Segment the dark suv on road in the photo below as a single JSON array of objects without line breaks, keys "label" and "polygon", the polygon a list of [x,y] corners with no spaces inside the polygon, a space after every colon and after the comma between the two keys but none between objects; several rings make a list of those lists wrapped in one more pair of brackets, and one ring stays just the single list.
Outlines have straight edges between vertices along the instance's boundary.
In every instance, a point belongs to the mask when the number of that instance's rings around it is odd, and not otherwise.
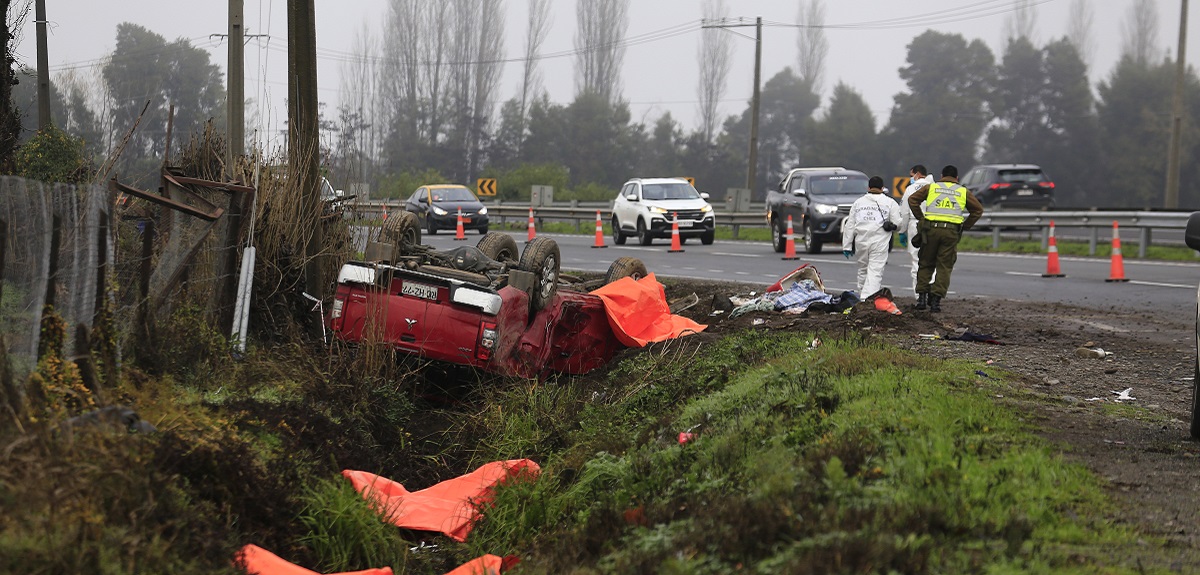
[{"label": "dark suv on road", "polygon": [[849,214],[852,203],[868,191],[868,176],[862,172],[841,167],[821,167],[817,168],[799,168],[791,170],[776,189],[769,192],[767,198],[767,217],[772,233],[772,246],[777,253],[785,250],[787,218],[791,216],[794,232],[802,233],[807,253],[820,253],[823,243],[830,242],[841,243],[841,222]]},{"label": "dark suv on road", "polygon": [[958,182],[970,190],[986,208],[1048,209],[1054,206],[1054,183],[1039,166],[1031,164],[988,164],[974,166]]},{"label": "dark suv on road", "polygon": [[[1197,306],[1196,310],[1197,320],[1195,327],[1195,338],[1198,348],[1197,354],[1193,358],[1194,375],[1193,382],[1192,414],[1190,428],[1190,436],[1195,439],[1200,439],[1200,399],[1200,288],[1197,292]],[[1194,212],[1188,219],[1185,230],[1185,242],[1188,247],[1194,250],[1200,250],[1200,212]]]}]

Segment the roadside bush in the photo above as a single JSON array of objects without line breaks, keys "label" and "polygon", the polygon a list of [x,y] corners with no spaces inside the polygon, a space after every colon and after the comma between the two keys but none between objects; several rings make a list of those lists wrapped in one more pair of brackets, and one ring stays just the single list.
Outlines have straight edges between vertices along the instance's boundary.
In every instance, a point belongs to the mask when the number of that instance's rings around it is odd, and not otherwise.
[{"label": "roadside bush", "polygon": [[16,174],[24,178],[49,183],[63,183],[76,184],[88,182],[92,176],[92,167],[86,157],[82,139],[72,137],[52,124],[45,129],[40,130],[16,151]]},{"label": "roadside bush", "polygon": [[558,164],[524,164],[507,172],[497,174],[485,173],[489,177],[495,177],[499,188],[497,194],[502,201],[530,201],[532,185],[545,185],[554,187],[556,196],[566,191],[569,181],[569,173],[566,167]]}]

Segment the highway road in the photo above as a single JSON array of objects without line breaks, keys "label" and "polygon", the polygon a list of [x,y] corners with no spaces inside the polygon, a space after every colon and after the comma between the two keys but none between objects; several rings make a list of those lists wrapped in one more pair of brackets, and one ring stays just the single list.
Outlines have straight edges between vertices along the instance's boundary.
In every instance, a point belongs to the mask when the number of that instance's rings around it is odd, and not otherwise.
[{"label": "highway road", "polygon": [[[1131,281],[1113,284],[1105,281],[1110,275],[1110,259],[1066,257],[1059,259],[1065,278],[1041,278],[1046,268],[1046,256],[1004,254],[960,253],[945,306],[959,299],[996,297],[1027,301],[1055,302],[1097,308],[1113,307],[1127,310],[1176,309],[1187,317],[1195,313],[1197,285],[1200,280],[1200,264],[1124,259],[1125,274]],[[605,237],[606,249],[593,249],[594,236],[549,234],[560,244],[564,270],[605,272],[612,260],[626,255],[642,259],[649,270],[659,276],[769,284],[805,262],[815,265],[829,291],[854,289],[858,265],[827,246],[825,254],[809,255],[799,251],[800,261],[785,261],[766,242],[718,241],[708,247],[693,239],[683,246],[684,253],[668,253],[669,240],[656,240],[652,246],[639,246],[634,239],[624,246],[613,245],[610,237]],[[898,249],[891,256],[884,272],[884,283],[903,301],[911,295],[908,254]],[[474,245],[481,236],[469,232],[466,241],[454,241],[452,232],[423,237],[423,243],[442,249],[451,249],[465,244]],[[512,233],[519,246],[523,246],[527,234]]]}]

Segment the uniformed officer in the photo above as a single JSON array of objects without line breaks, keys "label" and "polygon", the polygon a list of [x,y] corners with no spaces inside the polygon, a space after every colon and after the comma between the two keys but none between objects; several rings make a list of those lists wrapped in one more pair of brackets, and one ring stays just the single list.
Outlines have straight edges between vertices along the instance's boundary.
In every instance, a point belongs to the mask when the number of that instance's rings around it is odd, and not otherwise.
[{"label": "uniformed officer", "polygon": [[[957,259],[957,246],[964,231],[971,228],[983,213],[983,206],[972,193],[957,183],[958,168],[948,164],[942,170],[939,181],[927,185],[914,192],[908,201],[909,208],[918,222],[918,233],[923,237],[918,256],[919,265],[916,285],[917,303],[914,309],[925,310],[927,305],[931,312],[941,312],[940,302],[947,295],[952,271]],[[926,204],[923,213],[921,204]],[[964,212],[970,212],[964,219]]]}]

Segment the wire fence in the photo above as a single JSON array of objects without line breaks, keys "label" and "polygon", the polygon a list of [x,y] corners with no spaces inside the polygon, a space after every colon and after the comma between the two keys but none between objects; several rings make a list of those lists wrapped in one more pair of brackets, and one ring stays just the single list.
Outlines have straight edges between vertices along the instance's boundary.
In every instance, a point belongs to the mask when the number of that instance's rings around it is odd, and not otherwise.
[{"label": "wire fence", "polygon": [[[81,325],[89,331],[104,313],[110,314],[117,349],[125,348],[130,339],[151,336],[144,328],[147,316],[161,319],[181,305],[198,304],[214,317],[220,317],[229,303],[217,300],[222,288],[238,271],[229,267],[226,254],[238,246],[224,246],[227,217],[209,221],[147,202],[129,201],[115,202],[116,196],[102,185],[78,186],[45,184],[14,177],[0,177],[0,278],[0,328],[16,381],[23,381],[37,365],[43,313],[50,309],[67,324],[67,353],[76,349],[74,337]],[[180,203],[195,202],[178,196]]]}]

